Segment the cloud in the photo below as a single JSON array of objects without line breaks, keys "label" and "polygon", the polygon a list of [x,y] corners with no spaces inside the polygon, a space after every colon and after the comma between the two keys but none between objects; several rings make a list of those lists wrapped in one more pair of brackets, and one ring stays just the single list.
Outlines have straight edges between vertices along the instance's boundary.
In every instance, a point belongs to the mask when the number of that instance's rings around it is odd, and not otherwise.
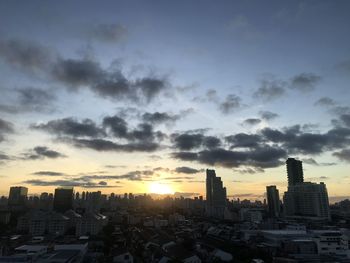
[{"label": "cloud", "polygon": [[56,187],[60,186],[65,187],[72,187],[93,188],[114,188],[119,187],[121,186],[115,185],[108,185],[106,182],[102,181],[95,183],[97,182],[88,182],[73,180],[58,180],[50,181],[38,179],[33,179],[29,180],[26,180],[21,183],[32,185],[35,186],[52,186]]},{"label": "cloud", "polygon": [[262,122],[261,121],[261,120],[257,118],[249,118],[243,121],[243,125],[247,125],[252,126],[257,125]]},{"label": "cloud", "polygon": [[343,149],[343,150],[336,152],[333,153],[333,155],[337,157],[339,159],[343,161],[350,162],[350,149]]},{"label": "cloud", "polygon": [[339,63],[335,66],[336,69],[343,73],[344,73],[348,74],[350,71],[350,59],[346,60],[345,60]]},{"label": "cloud", "polygon": [[7,100],[5,104],[0,104],[0,111],[12,114],[31,112],[48,112],[53,111],[52,101],[53,103],[55,97],[52,92],[46,90],[30,87],[25,88],[17,89],[13,90],[16,94],[16,101],[9,103]]},{"label": "cloud", "polygon": [[[245,167],[241,172],[253,173],[255,168],[262,169],[280,166],[289,155],[301,154],[306,155],[319,155],[327,151],[342,150],[333,154],[339,158],[346,159],[347,150],[344,148],[350,146],[350,128],[346,127],[347,122],[342,122],[341,124],[323,133],[314,133],[305,131],[304,126],[298,125],[291,126],[280,129],[265,128],[253,134],[240,133],[231,135],[225,137],[225,141],[229,144],[229,149],[217,147],[212,149],[198,150],[201,145],[199,140],[194,147],[192,138],[189,138],[190,144],[185,143],[186,148],[182,146],[176,147],[181,151],[171,153],[172,158],[184,161],[190,161],[212,166],[217,166],[229,168]],[[313,159],[310,158],[305,161],[314,165],[325,166],[335,165],[332,163],[318,163]]]},{"label": "cloud", "polygon": [[148,113],[149,112],[145,113],[142,116],[143,121],[152,123],[152,124],[171,123],[175,122],[181,118],[180,115],[175,115],[168,113],[164,112],[160,112]]},{"label": "cloud", "polygon": [[186,133],[181,134],[175,133],[171,135],[171,138],[174,144],[174,147],[181,150],[188,150],[202,147],[209,148],[214,148],[219,147],[221,143],[220,139],[217,138],[212,136],[206,136],[200,133],[192,133],[194,134]]},{"label": "cloud", "polygon": [[345,126],[350,127],[350,114],[342,114],[340,117],[340,119]]},{"label": "cloud", "polygon": [[100,24],[96,26],[91,28],[88,35],[100,41],[109,42],[118,42],[126,38],[128,31],[126,27],[120,24],[114,23],[116,24]]},{"label": "cloud", "polygon": [[[108,116],[103,118],[102,124],[98,125],[93,121],[89,119],[83,119],[82,121],[72,118],[67,118],[49,121],[47,123],[31,125],[32,128],[45,131],[56,136],[58,141],[59,141],[73,145],[79,148],[87,148],[99,151],[133,152],[137,151],[146,152],[152,152],[160,148],[159,142],[167,135],[159,131],[154,131],[153,126],[147,123],[141,123],[134,129],[129,129],[126,121],[118,116]],[[114,140],[118,138],[118,142]]]},{"label": "cloud", "polygon": [[228,150],[221,148],[201,151],[196,153],[187,152],[173,153],[173,158],[178,159],[184,161],[196,161],[200,163],[213,166],[217,166],[229,168],[238,167],[243,165],[264,168],[269,168],[276,167],[282,164],[284,159],[286,158],[287,154],[283,149],[276,147],[266,146],[263,148],[257,148],[252,150],[244,151],[236,151]]},{"label": "cloud", "polygon": [[23,153],[23,158],[21,159],[28,160],[35,160],[47,158],[52,159],[67,157],[65,155],[56,151],[52,150],[45,146],[38,146],[36,147],[35,147],[31,150],[25,153]]},{"label": "cloud", "polygon": [[260,99],[267,102],[277,99],[283,96],[286,92],[285,88],[287,83],[283,81],[279,80],[271,79],[263,79],[260,84],[260,87],[253,93],[253,97],[257,99]]},{"label": "cloud", "polygon": [[[249,174],[264,173],[264,170],[262,168],[256,167],[251,168],[249,167],[245,167],[247,168],[239,169],[234,169],[234,171],[242,174]],[[242,182],[240,181],[235,181],[238,182]]]},{"label": "cloud", "polygon": [[275,113],[268,111],[259,111],[259,114],[262,119],[268,121],[272,120],[278,117],[279,117],[279,115]]},{"label": "cloud", "polygon": [[32,173],[32,175],[47,176],[64,176],[65,174],[60,172],[48,171],[39,171]]},{"label": "cloud", "polygon": [[88,119],[83,119],[81,122],[73,118],[66,118],[62,119],[54,120],[48,122],[45,124],[38,124],[30,126],[35,129],[43,130],[49,133],[52,133],[61,136],[63,135],[77,137],[81,136],[94,137],[99,137],[105,135],[104,131],[100,128],[96,126],[96,125],[92,120]]},{"label": "cloud", "polygon": [[314,105],[319,106],[325,106],[327,107],[336,105],[336,102],[332,99],[328,97],[323,97],[321,98],[314,103]]},{"label": "cloud", "polygon": [[316,166],[332,166],[337,164],[335,163],[318,163],[315,159],[311,158],[307,158],[302,160],[304,163]]},{"label": "cloud", "polygon": [[241,98],[233,94],[228,94],[224,101],[220,103],[219,107],[220,111],[224,114],[228,114],[233,112],[241,108],[242,107]]},{"label": "cloud", "polygon": [[321,79],[321,77],[315,74],[311,73],[302,73],[300,74],[295,76],[291,78],[289,88],[294,89],[296,89],[302,92],[307,92],[312,90],[316,87],[314,86],[319,83]]},{"label": "cloud", "polygon": [[194,174],[199,173],[205,171],[202,169],[199,170],[197,169],[185,166],[181,166],[183,167],[179,167],[175,168],[175,172],[178,173],[190,174]]},{"label": "cloud", "polygon": [[48,67],[53,58],[52,54],[48,48],[41,46],[36,43],[17,39],[10,40],[4,40],[0,41],[0,57],[9,64],[26,71],[41,71]]},{"label": "cloud", "polygon": [[0,118],[0,142],[4,141],[7,134],[11,134],[15,132],[14,131],[13,124],[12,123]]},{"label": "cloud", "polygon": [[195,196],[199,196],[200,194],[201,193],[189,192],[175,192],[174,195],[174,197],[179,198],[179,197],[190,198]]},{"label": "cloud", "polygon": [[156,175],[160,168],[156,168],[152,170],[140,170],[130,171],[124,174],[118,175],[98,175],[94,174],[90,175],[84,175],[74,179],[81,181],[102,180],[124,180],[137,181],[146,180],[150,179],[153,175]]},{"label": "cloud", "polygon": [[47,49],[33,42],[28,42],[21,40],[0,41],[0,59],[25,71],[39,71],[48,78],[55,81],[63,87],[71,91],[77,91],[81,89],[89,89],[100,97],[114,99],[124,99],[135,102],[142,103],[149,103],[161,93],[166,91],[170,86],[166,78],[153,75],[149,75],[137,78],[129,79],[123,74],[122,69],[112,66],[107,69],[102,68],[99,62],[92,59],[84,58],[64,58],[58,55],[53,56]]},{"label": "cloud", "polygon": [[225,139],[231,146],[231,148],[253,148],[258,147],[261,142],[263,141],[260,135],[254,134],[238,133],[238,134],[227,136],[226,135]]},{"label": "cloud", "polygon": [[268,140],[275,143],[282,143],[282,147],[287,150],[291,153],[314,154],[320,154],[325,151],[344,147],[344,145],[348,145],[350,142],[350,129],[340,127],[332,129],[325,133],[316,133],[302,132],[299,126],[294,126],[287,128],[283,131],[275,130],[268,128],[263,129],[261,132],[264,137]]},{"label": "cloud", "polygon": [[87,148],[92,149],[98,151],[105,151],[128,152],[133,152],[137,151],[144,152],[152,152],[157,150],[161,147],[158,143],[143,141],[144,142],[129,143],[121,144],[113,142],[113,141],[101,139],[75,139],[69,140],[68,138],[67,142],[68,141],[75,146],[79,148]]}]

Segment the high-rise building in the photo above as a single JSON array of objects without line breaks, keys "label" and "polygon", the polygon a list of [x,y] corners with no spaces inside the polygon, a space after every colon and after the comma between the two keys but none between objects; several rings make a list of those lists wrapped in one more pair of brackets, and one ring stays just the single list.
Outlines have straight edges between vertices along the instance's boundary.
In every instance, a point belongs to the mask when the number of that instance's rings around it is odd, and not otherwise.
[{"label": "high-rise building", "polygon": [[322,219],[330,219],[330,215],[328,195],[326,186],[322,181],[320,184],[308,182],[298,184],[294,185],[288,187],[288,191],[284,195],[284,199],[285,215],[288,217],[316,217]]},{"label": "high-rise building", "polygon": [[270,216],[275,217],[279,217],[280,213],[280,204],[279,191],[274,184],[266,187],[267,199],[268,209]]},{"label": "high-rise building", "polygon": [[287,173],[288,179],[288,184],[289,186],[304,182],[303,170],[302,166],[302,162],[293,158],[288,158],[286,162]]},{"label": "high-rise building", "polygon": [[20,186],[15,186],[10,188],[9,196],[8,201],[8,206],[10,210],[15,211],[19,211],[24,209],[26,204],[28,191],[28,188]]},{"label": "high-rise building", "polygon": [[224,212],[226,207],[226,200],[227,196],[225,187],[223,187],[223,183],[220,177],[216,177],[216,175],[215,170],[211,170],[207,169],[206,172],[206,212],[208,216],[212,216],[214,217],[221,218],[224,216]]},{"label": "high-rise building", "polygon": [[73,208],[73,202],[74,192],[73,188],[56,188],[55,191],[54,198],[53,207],[55,211],[63,213],[67,211],[68,210]]}]

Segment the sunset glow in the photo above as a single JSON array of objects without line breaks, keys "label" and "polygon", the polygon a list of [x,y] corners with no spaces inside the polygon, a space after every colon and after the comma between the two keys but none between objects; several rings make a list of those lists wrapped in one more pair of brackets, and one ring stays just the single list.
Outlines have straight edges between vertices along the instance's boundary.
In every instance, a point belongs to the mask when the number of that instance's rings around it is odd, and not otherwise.
[{"label": "sunset glow", "polygon": [[169,194],[174,194],[174,191],[170,185],[158,183],[159,182],[152,182],[149,187],[149,193],[153,193],[162,195]]}]

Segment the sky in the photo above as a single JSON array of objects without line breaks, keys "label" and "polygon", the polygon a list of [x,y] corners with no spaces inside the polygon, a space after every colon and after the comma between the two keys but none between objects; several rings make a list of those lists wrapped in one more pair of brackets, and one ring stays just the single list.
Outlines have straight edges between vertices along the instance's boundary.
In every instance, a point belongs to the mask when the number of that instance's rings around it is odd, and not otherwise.
[{"label": "sky", "polygon": [[331,201],[350,197],[350,86],[350,3],[345,1],[102,1],[0,1],[0,195],[7,195],[10,186],[19,185],[28,187],[30,195],[51,191],[58,186],[74,186],[76,191],[101,191],[105,193],[174,193],[185,196],[205,195],[205,169],[214,169],[222,179],[230,198],[263,199],[266,185],[276,185],[282,194],[287,188],[285,161],[289,156],[303,161],[305,181],[326,182]]}]

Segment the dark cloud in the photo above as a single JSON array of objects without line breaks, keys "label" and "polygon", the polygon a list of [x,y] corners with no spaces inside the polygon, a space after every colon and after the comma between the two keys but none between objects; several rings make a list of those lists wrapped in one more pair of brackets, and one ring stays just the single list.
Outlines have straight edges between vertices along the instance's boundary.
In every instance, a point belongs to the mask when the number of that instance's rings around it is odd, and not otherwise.
[{"label": "dark cloud", "polygon": [[52,120],[45,124],[39,124],[30,126],[35,129],[40,129],[55,135],[64,136],[70,136],[77,137],[81,136],[94,137],[99,137],[105,135],[105,132],[100,128],[96,126],[95,122],[89,119],[83,119],[81,122],[73,118],[63,118],[65,119]]},{"label": "dark cloud", "polygon": [[32,175],[47,176],[64,176],[65,174],[60,172],[48,171],[39,171],[32,173]]},{"label": "dark cloud", "polygon": [[127,35],[128,31],[125,26],[124,26],[120,24],[99,24],[91,29],[89,32],[89,36],[90,36],[100,41],[109,42],[118,42],[125,38]]},{"label": "dark cloud", "polygon": [[[79,148],[89,148],[98,151],[135,152],[133,151],[152,152],[160,148],[159,142],[167,136],[159,131],[154,131],[153,126],[147,123],[142,123],[138,125],[136,129],[129,129],[126,121],[118,116],[108,116],[103,119],[101,126],[98,125],[90,119],[85,119],[81,121],[71,118],[53,120],[43,124],[32,125],[31,127],[35,129],[43,130],[51,134],[56,135],[58,141],[74,145]],[[119,139],[118,141],[114,141],[114,139]]]},{"label": "dark cloud", "polygon": [[175,147],[181,150],[188,150],[196,148],[199,148],[202,144],[204,136],[203,134],[198,134],[200,133],[194,134],[188,134],[184,133],[186,134],[172,134],[172,139],[174,142]]},{"label": "dark cloud", "polygon": [[299,126],[294,126],[287,128],[283,131],[275,130],[268,128],[263,129],[261,132],[264,137],[268,140],[272,142],[278,143],[282,143],[282,147],[287,150],[291,153],[314,154],[320,154],[325,151],[340,148],[342,148],[350,143],[350,129],[346,128],[339,127],[332,129],[325,133],[316,133],[302,132]]},{"label": "dark cloud", "polygon": [[328,97],[323,97],[321,98],[315,102],[315,105],[318,106],[332,106],[336,105],[336,102],[332,99]]},{"label": "dark cloud", "polygon": [[77,89],[82,86],[89,86],[93,85],[103,79],[105,74],[98,63],[94,61],[85,59],[81,60],[75,59],[59,59],[55,64],[51,72],[52,77],[61,82],[67,85],[67,87],[73,89]]},{"label": "dark cloud", "polygon": [[335,66],[336,69],[343,73],[348,74],[350,71],[350,59],[346,60],[345,60],[339,63]]},{"label": "dark cloud", "polygon": [[241,148],[239,147],[246,148],[254,148],[258,147],[261,142],[263,141],[260,135],[255,134],[237,133],[239,134],[232,135],[225,137],[225,139],[231,146],[231,148]]},{"label": "dark cloud", "polygon": [[83,58],[84,59],[63,58],[58,55],[54,56],[46,48],[34,43],[29,43],[20,40],[0,41],[0,57],[8,63],[25,70],[36,71],[40,70],[45,76],[56,81],[61,84],[66,88],[70,90],[76,91],[80,89],[89,89],[93,92],[101,97],[115,99],[125,99],[141,103],[149,103],[162,92],[168,89],[170,85],[166,79],[152,75],[137,78],[133,79],[129,79],[123,74],[122,70],[112,66],[107,70],[101,67],[100,63],[91,59]]},{"label": "dark cloud", "polygon": [[7,134],[11,134],[15,132],[14,131],[13,124],[12,123],[0,118],[0,142],[4,141]]},{"label": "dark cloud", "polygon": [[31,42],[17,39],[12,39],[14,40],[0,41],[0,57],[9,64],[24,70],[29,71],[40,71],[44,70],[49,67],[49,65],[52,59],[52,55],[50,51],[45,47],[41,46],[36,43]]},{"label": "dark cloud", "polygon": [[333,153],[333,155],[337,157],[339,159],[343,161],[350,162],[350,149],[343,149],[343,150],[336,152]]},{"label": "dark cloud", "polygon": [[106,182],[101,181],[96,183],[97,182],[88,182],[73,180],[58,180],[50,181],[38,179],[30,179],[32,180],[27,180],[22,182],[22,183],[31,185],[36,186],[52,186],[56,187],[60,186],[65,187],[72,187],[93,188],[112,188],[119,187],[121,186],[113,185],[107,185]]},{"label": "dark cloud", "polygon": [[129,143],[123,144],[119,144],[109,140],[99,139],[74,139],[70,140],[66,140],[71,143],[75,146],[79,148],[86,148],[104,152],[105,151],[128,152],[133,152],[137,151],[144,152],[152,152],[158,150],[161,146],[157,143],[144,141],[142,142]]},{"label": "dark cloud", "polygon": [[224,114],[228,114],[236,111],[242,107],[243,106],[241,100],[241,98],[233,94],[228,94],[224,101],[220,103],[219,107],[220,111]]},{"label": "dark cloud", "polygon": [[174,195],[174,197],[179,198],[179,197],[190,198],[195,196],[199,196],[200,195],[199,193],[191,192],[175,192]]},{"label": "dark cloud", "polygon": [[13,90],[16,95],[15,101],[11,102],[6,101],[4,104],[0,104],[0,111],[12,114],[24,113],[29,112],[50,112],[54,111],[53,102],[55,100],[55,96],[52,91],[36,88],[30,87],[25,88],[17,89]]},{"label": "dark cloud", "polygon": [[302,161],[307,164],[317,166],[332,166],[337,164],[335,163],[318,163],[315,159],[311,158],[305,158],[307,159],[303,159]]},{"label": "dark cloud", "polygon": [[279,115],[275,113],[268,111],[259,111],[259,114],[262,119],[269,121],[274,119],[278,117],[279,117]]},{"label": "dark cloud", "polygon": [[0,153],[0,162],[4,160],[11,160],[12,158],[6,154],[1,152]]},{"label": "dark cloud", "polygon": [[28,160],[35,160],[47,158],[52,159],[67,157],[65,155],[56,151],[52,150],[45,146],[38,146],[23,154],[23,159]]},{"label": "dark cloud", "polygon": [[262,168],[256,167],[245,167],[247,168],[238,169],[234,169],[234,171],[242,174],[249,174],[264,173],[264,170]]},{"label": "dark cloud", "polygon": [[260,87],[254,92],[253,97],[257,99],[260,99],[264,101],[271,101],[279,98],[283,96],[286,92],[285,88],[286,86],[286,82],[280,80],[270,79],[263,79],[260,84]]},{"label": "dark cloud", "polygon": [[175,159],[178,159],[184,161],[196,161],[198,158],[198,154],[193,152],[189,152],[184,151],[180,152],[175,152],[170,155]]},{"label": "dark cloud", "polygon": [[145,113],[142,116],[143,121],[153,123],[151,124],[169,123],[169,122],[171,123],[175,122],[180,119],[180,115],[175,115],[168,113],[164,112],[160,112],[148,113],[149,112]]},{"label": "dark cloud", "polygon": [[292,89],[296,89],[303,92],[307,92],[312,90],[314,89],[316,84],[321,80],[321,77],[315,74],[311,73],[302,73],[300,74],[295,76],[291,78],[289,87]]},{"label": "dark cloud", "polygon": [[94,174],[90,175],[86,175],[76,178],[76,180],[81,181],[102,180],[123,180],[138,181],[150,179],[154,174],[155,176],[158,170],[156,168],[152,170],[137,170],[128,172],[124,174],[118,175],[96,175]]},{"label": "dark cloud", "polygon": [[202,147],[209,148],[214,148],[219,147],[221,143],[220,139],[213,136],[206,136],[200,133],[185,133],[181,134],[175,133],[171,135],[171,138],[174,144],[174,147],[181,150],[189,150]]},{"label": "dark cloud", "polygon": [[185,166],[181,166],[183,167],[179,167],[175,168],[175,172],[178,173],[190,174],[194,174],[199,173],[205,171],[202,169],[199,170],[197,169]]},{"label": "dark cloud", "polygon": [[127,138],[128,136],[128,125],[126,121],[120,117],[118,116],[114,116],[110,117],[105,117],[103,120],[103,126],[109,128],[112,132],[114,136],[122,138]]},{"label": "dark cloud", "polygon": [[218,149],[207,150],[201,151],[197,153],[186,152],[178,153],[173,153],[173,158],[175,158],[184,161],[196,161],[203,164],[214,166],[226,167],[227,168],[238,167],[242,165],[255,167],[266,168],[276,167],[282,164],[287,155],[286,151],[280,148],[268,146],[263,147],[265,148],[257,148],[253,150],[245,151],[233,151],[220,148]]},{"label": "dark cloud", "polygon": [[350,114],[342,114],[340,117],[340,119],[344,125],[350,128]]},{"label": "dark cloud", "polygon": [[251,125],[249,126],[257,125],[262,122],[261,121],[261,120],[257,118],[249,118],[243,121],[244,126],[245,125]]}]

